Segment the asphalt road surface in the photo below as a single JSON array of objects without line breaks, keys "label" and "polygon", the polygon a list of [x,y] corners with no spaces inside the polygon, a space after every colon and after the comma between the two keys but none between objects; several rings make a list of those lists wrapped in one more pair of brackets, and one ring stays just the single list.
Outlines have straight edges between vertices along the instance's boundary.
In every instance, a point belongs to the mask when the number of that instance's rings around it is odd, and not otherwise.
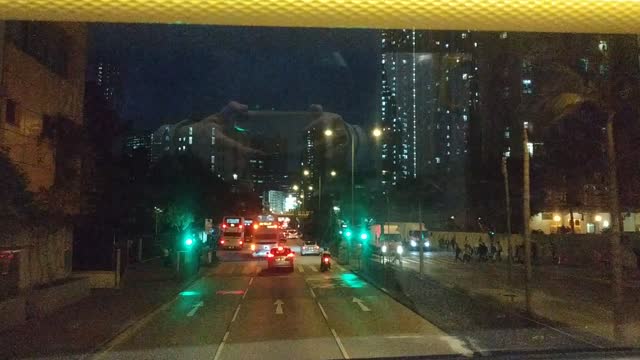
[{"label": "asphalt road surface", "polygon": [[[296,256],[294,272],[266,270],[266,261],[251,259],[248,251],[219,251],[222,262],[173,300],[131,327],[111,342],[95,357],[102,359],[173,359],[177,358],[200,359],[328,359],[414,355],[471,354],[459,339],[448,335],[413,312],[335,263],[331,272],[319,273],[319,256]],[[289,240],[295,251],[299,249],[300,240]]]}]

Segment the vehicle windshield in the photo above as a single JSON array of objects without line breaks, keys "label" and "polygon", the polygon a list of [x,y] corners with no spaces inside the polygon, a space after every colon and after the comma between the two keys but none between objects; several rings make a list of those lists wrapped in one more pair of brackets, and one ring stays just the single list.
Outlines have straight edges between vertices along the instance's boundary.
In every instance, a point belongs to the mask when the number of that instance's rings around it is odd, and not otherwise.
[{"label": "vehicle windshield", "polygon": [[[55,11],[37,12],[47,1],[17,1],[7,9],[22,9],[13,19],[32,16],[43,20],[0,20],[0,262],[0,358],[77,358],[294,359],[543,356],[560,358],[570,353],[630,349],[640,352],[640,35],[603,30],[604,16],[584,10],[593,1],[571,2],[584,19],[581,31],[520,26],[518,18],[500,14],[505,30],[469,18],[468,26],[444,26],[442,21],[414,24],[413,10],[444,2],[408,1],[403,10],[384,13],[396,23],[349,25],[328,21],[323,29],[285,4],[275,12],[255,12],[261,23],[237,22],[250,8],[228,17],[208,19],[224,1],[159,2],[158,9],[208,3],[213,8],[188,21],[181,13],[139,21],[134,10],[120,1],[121,22],[94,22],[100,18],[80,16],[87,5],[116,6],[107,1],[70,1]],[[372,7],[382,12],[403,1],[345,1],[356,9],[341,16],[351,18]],[[434,12],[431,16],[460,21],[460,11]],[[505,7],[529,11],[524,1],[503,1]],[[302,27],[276,26],[281,13]],[[634,9],[640,15],[640,2],[620,0]],[[66,13],[78,14],[78,21],[60,21]],[[309,1],[309,9],[326,2]],[[317,256],[326,249],[332,259]]]}]

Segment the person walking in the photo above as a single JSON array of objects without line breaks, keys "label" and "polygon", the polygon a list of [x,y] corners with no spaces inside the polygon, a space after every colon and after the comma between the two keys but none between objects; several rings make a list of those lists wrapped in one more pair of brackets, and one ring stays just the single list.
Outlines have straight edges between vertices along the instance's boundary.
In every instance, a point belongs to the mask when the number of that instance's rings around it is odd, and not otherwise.
[{"label": "person walking", "polygon": [[462,251],[461,249],[456,242],[454,238],[452,241],[451,239],[452,244],[451,245],[455,253],[455,259],[453,260],[458,261],[458,260],[462,261],[462,259],[460,257],[460,255]]},{"label": "person walking", "polygon": [[502,245],[500,241],[498,241],[496,249],[496,260],[500,262],[501,262],[503,249]]}]

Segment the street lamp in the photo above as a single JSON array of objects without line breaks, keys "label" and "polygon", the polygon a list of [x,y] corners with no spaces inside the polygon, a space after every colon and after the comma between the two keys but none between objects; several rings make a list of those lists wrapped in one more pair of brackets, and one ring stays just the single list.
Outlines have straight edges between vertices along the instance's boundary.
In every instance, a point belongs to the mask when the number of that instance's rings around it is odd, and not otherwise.
[{"label": "street lamp", "polygon": [[337,175],[336,171],[332,170],[330,173],[331,176],[334,177]]},{"label": "street lamp", "polygon": [[324,131],[324,135],[327,137],[331,137],[333,135],[333,131],[331,129],[327,129]]},{"label": "street lamp", "polygon": [[309,186],[308,189],[310,191],[314,190],[313,189],[313,186]]},{"label": "street lamp", "polygon": [[303,175],[305,176],[309,176],[310,174],[309,170],[304,169],[306,170],[303,171]]},{"label": "street lamp", "polygon": [[379,138],[382,134],[382,130],[378,128],[374,128],[372,132],[372,134],[375,138]]},{"label": "street lamp", "polygon": [[299,189],[298,185],[293,185],[293,189],[294,191],[298,191]]}]

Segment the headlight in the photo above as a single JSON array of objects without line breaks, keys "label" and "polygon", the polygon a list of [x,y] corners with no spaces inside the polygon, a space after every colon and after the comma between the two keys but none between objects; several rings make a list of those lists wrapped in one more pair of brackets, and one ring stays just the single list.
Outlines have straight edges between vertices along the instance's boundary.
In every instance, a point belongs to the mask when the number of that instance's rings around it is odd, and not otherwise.
[{"label": "headlight", "polygon": [[416,247],[417,245],[416,241],[415,240],[411,240],[410,243],[411,247]]},{"label": "headlight", "polygon": [[398,254],[402,254],[403,252],[403,247],[400,245],[398,245],[396,250]]},{"label": "headlight", "polygon": [[429,241],[425,241],[424,246],[426,247],[430,247],[430,242]]}]

